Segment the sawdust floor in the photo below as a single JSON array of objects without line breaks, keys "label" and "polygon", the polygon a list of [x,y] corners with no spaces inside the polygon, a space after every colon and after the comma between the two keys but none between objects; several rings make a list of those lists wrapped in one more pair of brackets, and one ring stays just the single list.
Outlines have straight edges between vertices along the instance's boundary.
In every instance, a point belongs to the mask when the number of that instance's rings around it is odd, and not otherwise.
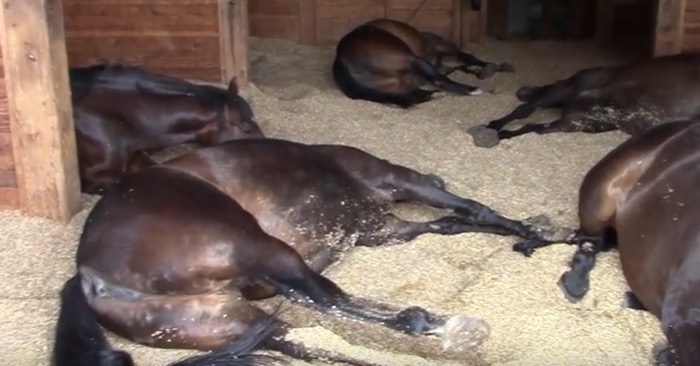
[{"label": "sawdust floor", "polygon": [[[546,82],[566,76],[579,68],[618,60],[620,56],[604,53],[590,43],[512,42],[490,41],[474,50],[484,59],[512,62],[517,74],[499,74],[488,80],[477,80],[470,76],[455,77],[502,93],[475,97],[443,96],[408,111],[344,98],[331,82],[329,67],[333,53],[332,48],[304,47],[284,42],[252,39],[252,87],[246,91],[265,131],[271,136],[312,143],[341,143],[360,147],[383,158],[446,178],[449,190],[480,201],[511,217],[522,218],[543,213],[557,224],[574,227],[577,190],[584,173],[608,151],[626,138],[619,131],[597,135],[574,134],[532,135],[504,142],[492,149],[475,148],[464,129],[500,116],[518,104],[513,94],[519,85]],[[650,365],[650,346],[663,339],[656,320],[650,314],[621,308],[625,286],[615,252],[602,254],[592,277],[592,290],[580,304],[569,304],[555,285],[574,249],[564,245],[542,249],[529,259],[509,250],[515,239],[482,234],[464,234],[450,237],[425,235],[405,245],[379,248],[357,248],[325,273],[349,293],[404,305],[419,305],[441,314],[465,314],[485,319],[491,325],[491,338],[476,351],[460,354],[442,353],[437,339],[408,337],[374,326],[324,317],[292,305],[283,316],[306,328],[305,337],[310,344],[320,342],[337,351],[364,355],[386,365],[631,365]],[[84,210],[66,227],[8,212],[0,213],[0,236],[4,245],[0,262],[0,365],[46,365],[56,313],[58,289],[73,271],[73,258],[80,229],[95,198],[84,196]],[[116,345],[132,352],[141,366],[164,365],[191,352],[148,349],[115,338]],[[429,211],[409,207],[399,213],[414,217],[428,217]],[[534,119],[551,117],[540,113]]]}]

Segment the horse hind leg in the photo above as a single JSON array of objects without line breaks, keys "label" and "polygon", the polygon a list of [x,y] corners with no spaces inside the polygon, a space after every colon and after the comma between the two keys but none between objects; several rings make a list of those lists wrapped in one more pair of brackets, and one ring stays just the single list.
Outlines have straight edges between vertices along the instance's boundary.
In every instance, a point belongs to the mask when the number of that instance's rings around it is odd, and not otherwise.
[{"label": "horse hind leg", "polygon": [[273,366],[287,364],[276,357],[252,353],[255,349],[262,348],[280,352],[289,356],[311,362],[322,360],[360,366],[377,366],[366,361],[320,349],[307,347],[297,341],[286,339],[293,326],[275,317],[279,310],[269,314],[243,300],[234,288],[224,292],[196,295],[169,296],[165,295],[146,295],[109,283],[92,275],[87,271],[83,271],[83,285],[93,306],[104,324],[121,336],[152,347],[165,348],[192,349],[212,352],[185,360],[171,366],[200,366],[218,364],[249,366]]},{"label": "horse hind leg", "polygon": [[[584,91],[604,87],[613,79],[616,69],[612,68],[599,67],[580,71],[568,78],[543,86],[522,88],[515,94],[525,102],[503,117],[493,120],[484,126],[480,125],[470,128],[468,132],[473,137],[475,145],[485,147],[491,147],[496,145],[498,141],[493,130],[500,131],[512,121],[527,118],[540,108],[549,108],[566,105]],[[562,128],[564,123],[560,123],[555,125],[551,125],[550,129]],[[524,129],[520,135],[531,131]],[[503,134],[508,137],[508,132]]]},{"label": "horse hind leg", "polygon": [[411,69],[418,75],[433,85],[444,91],[465,95],[477,95],[484,94],[482,90],[476,87],[469,85],[456,82],[444,75],[434,66],[424,59],[419,57],[413,57],[411,61]]},{"label": "horse hind leg", "polygon": [[459,66],[455,67],[454,71],[458,70],[476,75],[480,79],[484,79],[490,77],[496,72],[515,72],[513,66],[507,63],[496,64],[496,63],[484,61],[471,54],[467,53],[463,51],[453,43],[434,33],[430,32],[420,32],[424,42],[439,59],[446,57],[455,59],[459,62]]},{"label": "horse hind leg", "polygon": [[[445,181],[435,174],[424,174],[404,166],[397,165],[352,147],[333,145],[315,145],[317,150],[330,156],[349,173],[372,189],[377,192],[378,196],[392,202],[410,201],[422,203],[438,208],[452,210],[460,216],[460,224],[454,224],[454,219],[444,219],[448,221],[433,224],[452,228],[439,229],[449,232],[458,227],[468,231],[486,230],[493,233],[504,235],[515,235],[523,238],[536,239],[542,239],[545,234],[545,230],[522,221],[512,220],[501,215],[479,202],[458,196],[445,190]],[[420,231],[427,228],[417,226],[413,229]]]}]

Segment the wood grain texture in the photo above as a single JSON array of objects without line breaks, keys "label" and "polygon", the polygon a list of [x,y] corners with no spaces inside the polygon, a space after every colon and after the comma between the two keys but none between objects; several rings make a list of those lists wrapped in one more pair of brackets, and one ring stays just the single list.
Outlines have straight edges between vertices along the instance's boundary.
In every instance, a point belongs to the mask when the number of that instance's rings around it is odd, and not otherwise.
[{"label": "wood grain texture", "polygon": [[180,0],[137,1],[132,0],[63,0],[66,26],[66,40],[70,66],[80,66],[102,61],[110,61],[138,65],[153,71],[162,72],[185,78],[202,78],[207,81],[222,82],[226,75],[234,73],[235,61],[224,53],[232,54],[233,45],[224,45],[225,41],[231,42],[230,32],[222,32],[222,4],[229,4],[224,0],[204,0],[200,1]]},{"label": "wood grain texture", "polygon": [[[62,222],[68,222],[79,209],[80,188],[76,150],[68,83],[67,61],[61,0],[33,0],[13,1],[5,0],[0,9],[0,43],[2,48],[11,130],[11,135],[17,183],[16,204],[29,215],[46,217]],[[5,178],[9,174],[5,169]]]},{"label": "wood grain texture", "polygon": [[250,5],[250,34],[257,37],[283,39],[304,44],[319,45],[335,43],[345,34],[359,25],[375,18],[386,17],[402,21],[407,21],[421,30],[434,32],[454,41],[459,42],[461,16],[455,16],[455,11],[459,11],[461,4],[454,2],[462,0],[429,0],[416,14],[416,9],[422,5],[424,0],[268,0],[266,1],[252,1]]}]

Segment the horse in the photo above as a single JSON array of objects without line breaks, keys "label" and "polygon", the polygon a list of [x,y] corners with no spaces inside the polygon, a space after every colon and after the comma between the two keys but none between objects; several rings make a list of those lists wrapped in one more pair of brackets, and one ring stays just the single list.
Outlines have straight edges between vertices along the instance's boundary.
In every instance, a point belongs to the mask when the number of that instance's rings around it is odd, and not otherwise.
[{"label": "horse", "polygon": [[69,75],[82,191],[91,194],[102,194],[125,174],[137,171],[154,164],[148,153],[179,144],[195,142],[205,145],[213,145],[239,138],[264,137],[246,100],[240,96],[236,78],[231,78],[227,89],[209,85],[199,85],[174,77],[147,71],[138,67],[104,63],[85,67],[69,67]]},{"label": "horse", "polygon": [[619,253],[622,271],[631,291],[626,294],[626,307],[649,311],[659,319],[669,345],[655,355],[658,364],[688,366],[700,364],[700,296],[700,229],[696,221],[700,215],[700,196],[696,197],[700,180],[700,119],[673,121],[653,127],[628,139],[601,159],[584,177],[579,194],[578,212],[580,227],[569,242],[579,244],[568,270],[562,274],[558,283],[570,301],[579,301],[589,291],[589,275],[594,266],[597,254],[604,250],[616,248]]},{"label": "horse", "polygon": [[[514,72],[513,67],[508,63],[497,64],[483,61],[470,54],[464,52],[455,45],[437,34],[420,31],[406,23],[380,17],[363,24],[352,30],[339,40],[332,69],[334,81],[343,93],[351,99],[360,99],[407,108],[430,100],[433,94],[439,90],[466,95],[478,95],[484,93],[480,88],[455,82],[446,76],[457,70],[477,75],[480,79],[489,77],[496,72]],[[455,59],[459,64],[453,67],[443,66],[443,60]],[[419,88],[426,81],[439,89],[430,91]]]},{"label": "horse", "polygon": [[[486,126],[481,125],[470,128],[468,132],[472,137],[475,145],[481,147],[493,147],[503,140],[533,132],[539,134],[580,132],[593,134],[619,130],[630,135],[638,133],[652,126],[675,120],[697,118],[700,114],[700,54],[683,54],[679,55],[657,57],[648,60],[582,69],[565,79],[541,86],[525,86],[516,91],[516,96],[522,103],[507,115],[489,122]],[[515,130],[504,129],[510,122],[531,116],[539,108],[561,108],[561,117],[547,123],[528,123]]]},{"label": "horse", "polygon": [[[324,313],[376,324],[411,335],[445,335],[464,325],[418,307],[402,308],[347,293],[320,272],[354,245],[373,247],[404,243],[426,233],[453,235],[472,231],[536,239],[549,236],[547,228],[528,219],[520,221],[507,218],[481,203],[448,192],[442,178],[383,160],[360,149],[343,145],[310,145],[278,139],[242,139],[210,147],[199,148],[162,163],[126,176],[100,198],[87,217],[76,254],[77,274],[70,280],[79,296],[62,299],[61,309],[83,307],[92,311],[101,325],[119,336],[150,347],[195,349],[205,351],[225,349],[245,338],[241,335],[269,316],[251,302],[279,295]],[[303,359],[338,359],[284,339],[291,327],[281,320],[274,320],[259,347]],[[425,223],[403,220],[389,212],[396,202],[418,202],[454,213]],[[80,322],[92,312],[86,310],[63,324],[63,334],[72,322]],[[60,357],[70,345],[54,350],[57,366],[63,366]],[[343,359],[339,361],[364,366],[373,365],[361,360]],[[90,345],[71,348],[91,349]]]}]

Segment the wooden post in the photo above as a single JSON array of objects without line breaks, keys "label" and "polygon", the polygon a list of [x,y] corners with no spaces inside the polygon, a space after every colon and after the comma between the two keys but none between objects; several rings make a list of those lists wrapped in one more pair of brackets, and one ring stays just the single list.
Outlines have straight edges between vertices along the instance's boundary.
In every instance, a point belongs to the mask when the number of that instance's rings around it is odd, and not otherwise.
[{"label": "wooden post", "polygon": [[686,6],[686,0],[658,0],[658,6],[656,10],[656,16],[654,42],[652,46],[652,56],[672,55],[681,53],[683,45],[684,17]]},{"label": "wooden post", "polygon": [[462,32],[461,37],[461,47],[466,48],[468,44],[478,44],[482,43],[486,32],[486,26],[488,1],[482,1],[482,6],[480,11],[472,11],[469,1],[463,0],[459,0],[466,2],[461,5],[460,14],[461,12],[461,28]]},{"label": "wooden post", "polygon": [[47,217],[65,223],[71,219],[80,207],[80,187],[75,137],[69,91],[68,67],[65,43],[61,0],[3,0],[3,5],[0,9],[0,41],[3,53],[15,165],[17,176],[19,205],[29,215]]},{"label": "wooden post", "polygon": [[227,83],[231,78],[235,76],[239,85],[244,88],[248,83],[249,57],[248,58],[249,39],[248,0],[220,0],[219,9],[219,17],[220,49],[222,69],[222,82]]}]

